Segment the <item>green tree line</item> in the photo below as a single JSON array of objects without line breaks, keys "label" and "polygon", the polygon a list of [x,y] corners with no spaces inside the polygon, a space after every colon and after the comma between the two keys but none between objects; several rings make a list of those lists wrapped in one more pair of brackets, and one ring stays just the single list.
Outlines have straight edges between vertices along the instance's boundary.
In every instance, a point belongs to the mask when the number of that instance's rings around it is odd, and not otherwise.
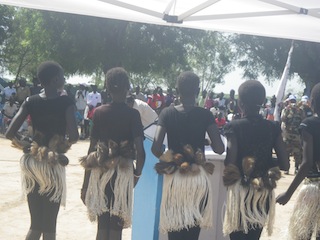
[{"label": "green tree line", "polygon": [[[261,76],[270,82],[279,80],[283,70],[291,43],[291,40],[233,34],[228,34],[175,27],[169,27],[69,14],[9,7],[0,5],[0,65],[18,78],[22,76],[32,79],[36,74],[36,68],[39,63],[46,60],[54,60],[58,62],[64,67],[66,75],[80,74],[93,75],[96,79],[96,83],[102,84],[105,70],[115,66],[122,66],[130,72],[133,84],[145,88],[151,85],[155,86],[161,84],[174,88],[175,77],[182,71],[192,70],[200,76],[202,90],[212,90],[216,83],[223,83],[225,75],[232,71],[235,67],[243,69],[243,79],[256,79]],[[309,89],[316,83],[320,81],[320,43],[295,41],[295,48],[293,53],[290,74],[299,76]]]}]

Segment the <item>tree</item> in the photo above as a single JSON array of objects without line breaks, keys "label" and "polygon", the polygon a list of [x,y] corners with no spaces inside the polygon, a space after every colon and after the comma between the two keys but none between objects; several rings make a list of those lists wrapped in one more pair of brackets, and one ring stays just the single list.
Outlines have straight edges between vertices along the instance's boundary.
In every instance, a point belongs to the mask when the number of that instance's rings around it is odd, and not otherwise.
[{"label": "tree", "polygon": [[[242,68],[244,71],[243,77],[247,79],[257,79],[259,75],[264,76],[267,81],[276,81],[280,78],[283,71],[291,44],[291,40],[243,35],[235,35],[233,41],[237,47],[238,65],[238,67]],[[294,48],[291,61],[290,76],[297,74],[306,85],[307,92],[310,92],[311,88],[317,83],[320,82],[320,44],[316,43],[301,41],[294,41]]]},{"label": "tree", "polygon": [[200,75],[207,87],[213,87],[215,82],[223,82],[223,76],[230,71],[232,64],[232,52],[227,37],[214,33],[204,31],[129,22],[70,14],[16,8],[14,12],[12,34],[6,41],[4,50],[6,68],[17,76],[34,77],[37,65],[44,60],[53,60],[59,62],[65,70],[66,75],[80,74],[87,75],[94,75],[96,84],[102,86],[103,73],[112,67],[121,66],[128,70],[132,77],[133,85],[140,85],[145,88],[156,85],[165,85],[171,88],[175,87],[175,80],[181,71],[192,70]]},{"label": "tree", "polygon": [[9,36],[12,31],[12,24],[13,20],[14,8],[12,7],[7,6],[3,5],[0,5],[0,65],[3,66],[3,52],[4,44],[6,40]]},{"label": "tree", "polygon": [[233,64],[235,55],[233,50],[232,50],[228,35],[224,35],[220,33],[216,32],[197,31],[193,30],[190,36],[190,41],[187,45],[189,56],[188,58],[190,66],[197,72],[201,80],[201,90],[213,89],[216,83],[222,83],[224,76],[232,70],[233,70]]},{"label": "tree", "polygon": [[14,19],[12,26],[12,33],[6,40],[4,51],[4,66],[12,73],[16,74],[16,80],[21,76],[31,77],[35,76],[36,72],[36,68],[39,62],[47,59],[48,55],[48,49],[47,44],[49,37],[46,33],[46,29],[44,28],[42,19],[39,11],[38,11],[19,8],[15,10]]}]

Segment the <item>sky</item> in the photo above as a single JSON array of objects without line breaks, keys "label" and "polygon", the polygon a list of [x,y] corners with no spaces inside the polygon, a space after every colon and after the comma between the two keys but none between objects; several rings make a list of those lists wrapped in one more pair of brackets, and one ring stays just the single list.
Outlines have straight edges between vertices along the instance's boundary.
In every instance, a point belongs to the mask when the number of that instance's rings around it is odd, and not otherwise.
[{"label": "sky", "polygon": [[[225,76],[225,82],[222,84],[216,84],[214,91],[216,93],[224,92],[225,94],[229,94],[230,90],[234,89],[237,96],[237,91],[239,87],[245,80],[241,79],[241,71],[235,71]],[[288,80],[286,88],[286,94],[290,92],[291,93],[297,96],[302,96],[303,90],[306,87],[302,84],[301,84],[297,78],[289,80]],[[259,79],[265,88],[266,90],[266,96],[269,97],[276,95],[278,87],[280,83],[280,79],[277,81],[275,81],[270,85],[265,81],[263,79]]]}]

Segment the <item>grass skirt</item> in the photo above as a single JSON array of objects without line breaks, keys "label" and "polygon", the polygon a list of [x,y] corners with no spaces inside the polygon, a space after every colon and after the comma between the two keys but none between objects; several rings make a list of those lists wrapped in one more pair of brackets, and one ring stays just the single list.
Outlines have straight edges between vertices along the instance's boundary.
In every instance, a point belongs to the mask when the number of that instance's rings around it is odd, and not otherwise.
[{"label": "grass skirt", "polygon": [[59,164],[50,164],[44,159],[41,161],[38,160],[30,154],[24,154],[20,160],[21,171],[22,175],[22,187],[24,196],[25,196],[34,190],[35,185],[36,181],[40,187],[38,193],[41,195],[53,195],[50,197],[50,201],[55,202],[60,202],[61,200],[61,205],[65,206],[66,202],[66,180],[65,167]]},{"label": "grass skirt", "polygon": [[[92,221],[95,221],[97,216],[99,216],[106,212],[119,217],[124,221],[124,228],[130,227],[131,223],[133,199],[133,188],[134,184],[133,167],[132,161],[126,161],[126,167],[122,167],[118,164],[113,168],[106,171],[101,168],[92,168],[85,201],[87,207],[89,219]],[[112,186],[114,195],[112,201],[108,203],[111,200],[106,196],[105,191],[107,185],[115,173],[117,174],[115,180],[114,186]]]},{"label": "grass skirt", "polygon": [[197,174],[181,174],[180,171],[176,171],[172,174],[164,174],[163,188],[160,215],[160,224],[159,228],[162,233],[187,229],[195,226],[199,226],[202,228],[207,228],[212,227],[213,221],[213,216],[212,189],[209,175],[202,166],[199,166],[200,172]]},{"label": "grass skirt", "polygon": [[299,192],[295,203],[294,208],[292,215],[290,219],[289,228],[289,239],[292,240],[310,239],[312,234],[315,232],[318,233],[320,232],[320,191],[319,187],[320,181],[311,181],[306,179],[304,184],[301,188]]},{"label": "grass skirt", "polygon": [[271,235],[272,233],[275,214],[275,195],[273,190],[269,190],[264,188],[258,190],[251,186],[253,185],[243,186],[240,179],[236,183],[228,187],[227,194],[227,202],[226,209],[223,226],[223,232],[225,236],[233,232],[240,231],[247,233],[251,229],[258,228],[262,228],[267,225],[268,234]]}]

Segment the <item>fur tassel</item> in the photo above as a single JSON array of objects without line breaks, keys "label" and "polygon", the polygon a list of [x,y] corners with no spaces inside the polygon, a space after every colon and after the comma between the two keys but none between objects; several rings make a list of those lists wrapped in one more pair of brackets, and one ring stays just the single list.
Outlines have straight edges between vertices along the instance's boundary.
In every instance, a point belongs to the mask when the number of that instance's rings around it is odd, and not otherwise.
[{"label": "fur tassel", "polygon": [[212,201],[213,197],[211,184],[208,173],[204,170],[202,166],[199,166],[200,174],[190,175],[185,175],[177,171],[169,175],[164,175],[163,189],[160,213],[160,221],[159,228],[162,233],[173,231],[178,231],[185,228],[193,227],[198,225],[202,228],[208,228],[212,227],[213,221],[213,205]]},{"label": "fur tassel", "polygon": [[115,168],[119,165],[121,169],[122,168],[126,168],[128,163],[126,159],[131,159],[128,161],[131,162],[134,157],[134,148],[130,145],[128,141],[121,142],[119,146],[115,141],[109,140],[108,145],[100,141],[97,145],[97,150],[84,157],[80,158],[80,163],[84,168],[89,170],[96,168],[104,169],[104,171],[109,171],[107,170]]},{"label": "fur tassel", "polygon": [[215,165],[206,161],[204,153],[199,149],[195,154],[193,149],[190,145],[186,145],[183,149],[183,154],[178,153],[174,154],[172,150],[168,150],[160,156],[160,162],[155,165],[155,169],[158,174],[173,174],[177,169],[182,174],[192,174],[190,175],[199,174],[200,171],[199,168],[201,165],[209,174],[213,174],[214,169]]},{"label": "fur tassel", "polygon": [[203,167],[206,171],[208,174],[212,175],[214,171],[215,165],[213,163],[209,162],[205,162],[203,165]]},{"label": "fur tassel", "polygon": [[158,174],[172,174],[176,171],[177,167],[175,163],[171,162],[170,163],[162,162],[161,161],[155,164],[155,169]]},{"label": "fur tassel", "polygon": [[173,154],[172,150],[168,150],[166,151],[160,156],[159,160],[163,161],[164,162],[172,162],[174,157]]},{"label": "fur tassel", "polygon": [[205,164],[206,161],[204,153],[200,150],[197,150],[195,154],[195,161],[198,165],[202,165]]},{"label": "fur tassel", "polygon": [[254,168],[255,162],[255,158],[253,157],[244,157],[242,161],[242,166],[244,175],[249,176],[250,176]]},{"label": "fur tassel", "polygon": [[241,174],[237,166],[233,164],[230,164],[226,166],[223,173],[223,181],[225,186],[230,186],[234,184],[239,180],[241,179]]}]

